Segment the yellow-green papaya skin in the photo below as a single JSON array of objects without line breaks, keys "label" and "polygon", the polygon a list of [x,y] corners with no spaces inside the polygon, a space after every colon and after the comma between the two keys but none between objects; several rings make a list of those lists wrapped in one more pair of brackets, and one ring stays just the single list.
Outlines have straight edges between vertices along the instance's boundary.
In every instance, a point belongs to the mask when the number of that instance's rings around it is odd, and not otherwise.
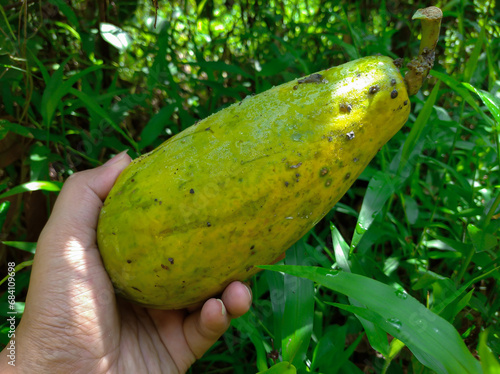
[{"label": "yellow-green papaya skin", "polygon": [[403,79],[390,57],[373,56],[346,63],[279,86],[230,106],[188,128],[165,142],[153,151],[134,160],[121,174],[103,205],[98,226],[98,243],[104,264],[118,294],[141,305],[164,309],[177,309],[195,305],[221,292],[231,281],[247,279],[258,271],[256,265],[271,263],[316,224],[344,194],[378,151],[403,125],[409,116],[410,104]]}]

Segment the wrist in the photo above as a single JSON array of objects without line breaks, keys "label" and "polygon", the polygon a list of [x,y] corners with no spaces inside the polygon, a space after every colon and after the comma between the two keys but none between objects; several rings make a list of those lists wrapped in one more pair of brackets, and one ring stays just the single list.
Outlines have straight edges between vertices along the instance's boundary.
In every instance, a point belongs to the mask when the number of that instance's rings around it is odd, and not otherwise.
[{"label": "wrist", "polygon": [[3,374],[12,374],[17,373],[16,366],[16,357],[15,340],[11,340],[7,345],[0,353],[0,372]]}]

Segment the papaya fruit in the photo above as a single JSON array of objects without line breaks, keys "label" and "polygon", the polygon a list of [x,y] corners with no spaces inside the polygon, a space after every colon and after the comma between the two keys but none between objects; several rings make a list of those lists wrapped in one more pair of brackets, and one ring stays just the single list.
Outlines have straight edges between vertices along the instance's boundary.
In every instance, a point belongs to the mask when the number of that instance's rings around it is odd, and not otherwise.
[{"label": "papaya fruit", "polygon": [[359,59],[288,82],[229,106],[172,137],[151,152],[137,158],[121,173],[101,209],[97,232],[98,244],[103,262],[117,293],[124,298],[145,306],[163,309],[175,309],[193,306],[222,291],[231,281],[247,279],[260,270],[255,266],[271,263],[324,217],[345,193],[378,151],[407,121],[410,111],[410,103],[404,79],[390,57],[372,56]]}]

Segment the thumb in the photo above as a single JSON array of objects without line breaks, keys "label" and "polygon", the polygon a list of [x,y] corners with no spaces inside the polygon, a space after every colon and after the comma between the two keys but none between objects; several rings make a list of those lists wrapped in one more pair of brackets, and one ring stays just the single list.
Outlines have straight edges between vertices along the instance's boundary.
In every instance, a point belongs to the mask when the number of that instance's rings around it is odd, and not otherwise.
[{"label": "thumb", "polygon": [[82,244],[92,245],[95,240],[95,231],[97,224],[99,214],[103,201],[106,197],[111,189],[115,181],[119,175],[131,161],[131,159],[124,150],[103,165],[97,168],[75,173],[67,179],[57,199],[49,220],[41,236],[41,240],[46,232],[51,232],[51,239],[54,240],[54,234],[63,239],[69,236],[80,239]]}]

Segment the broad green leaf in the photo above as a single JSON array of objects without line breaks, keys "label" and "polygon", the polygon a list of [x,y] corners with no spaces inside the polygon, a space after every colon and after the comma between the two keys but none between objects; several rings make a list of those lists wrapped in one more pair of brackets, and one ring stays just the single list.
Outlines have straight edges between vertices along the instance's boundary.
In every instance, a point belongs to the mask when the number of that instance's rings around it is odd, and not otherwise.
[{"label": "broad green leaf", "polygon": [[267,356],[263,342],[263,338],[259,332],[260,330],[258,329],[257,322],[253,315],[253,308],[252,310],[239,318],[231,320],[231,325],[235,327],[240,333],[247,334],[250,340],[254,346],[257,358],[256,359],[256,365],[258,370],[265,370],[268,368],[267,361]]},{"label": "broad green leaf", "polygon": [[464,82],[470,82],[473,75],[477,68],[477,63],[482,51],[486,33],[485,32],[485,27],[483,26],[478,37],[478,39],[474,46],[472,53],[468,59],[465,66],[464,75]]},{"label": "broad green leaf", "polygon": [[[366,334],[371,346],[376,350],[385,355],[388,353],[389,345],[386,333],[371,322],[359,316],[356,316],[364,327]],[[344,271],[351,272],[351,268],[349,264],[349,246],[335,226],[331,222],[332,242],[336,260],[339,267]],[[363,307],[365,306],[356,300],[350,297],[349,296],[349,301],[353,306]],[[353,272],[359,273],[359,264],[357,267],[354,261]]]},{"label": "broad green leaf", "polygon": [[463,86],[470,90],[472,92],[476,93],[487,107],[490,112],[494,117],[497,123],[500,124],[500,103],[498,99],[490,93],[486,91],[478,89],[467,83],[463,83]]},{"label": "broad green leaf", "polygon": [[[314,286],[313,282],[307,279],[295,277],[285,273],[284,280],[284,289],[285,307],[283,315],[281,319],[281,337],[282,341],[281,345],[283,360],[288,361],[300,368],[305,360],[312,334],[314,313]],[[285,262],[288,265],[298,265],[303,264],[306,258],[306,254],[304,242],[302,240],[298,242],[287,251]]]},{"label": "broad green leaf", "polygon": [[176,104],[171,104],[162,108],[157,114],[152,117],[142,131],[140,136],[140,140],[138,144],[140,150],[141,150],[150,145],[160,136],[169,122],[171,117],[175,110],[177,106]]},{"label": "broad green leaf", "polygon": [[258,372],[258,374],[294,374],[297,372],[295,367],[290,363],[285,361],[284,361],[274,365],[270,368],[266,370]]},{"label": "broad green leaf", "polygon": [[467,230],[470,237],[474,246],[476,253],[489,250],[493,248],[498,246],[498,236],[491,234],[476,226],[472,224],[467,225]]},{"label": "broad green leaf", "polygon": [[100,34],[105,41],[113,46],[121,52],[122,52],[128,49],[132,43],[132,39],[127,32],[120,28],[114,25],[109,23],[101,22],[99,25]]},{"label": "broad green leaf", "polygon": [[49,4],[50,3],[58,7],[59,9],[66,17],[70,24],[76,27],[79,25],[78,17],[77,16],[71,7],[63,0],[49,0]]},{"label": "broad green leaf", "polygon": [[63,61],[59,67],[50,78],[43,93],[41,107],[42,108],[41,113],[43,119],[43,123],[48,129],[52,122],[56,109],[60,104],[63,97],[70,92],[70,90],[77,81],[86,75],[92,72],[104,68],[98,65],[93,65],[64,80],[64,67],[72,56],[70,56],[65,60]]},{"label": "broad green leaf", "polygon": [[351,243],[351,251],[357,246],[364,234],[369,228],[377,215],[382,209],[386,202],[396,189],[396,183],[394,177],[384,172],[378,171],[370,181],[363,202]]},{"label": "broad green leaf", "polygon": [[344,309],[349,310],[375,323],[386,331],[406,344],[422,363],[438,373],[465,373],[476,374],[482,372],[480,365],[468,350],[455,328],[448,322],[432,312],[411,296],[404,292],[372,279],[355,274],[337,271],[333,271],[317,267],[272,265],[260,267],[270,270],[278,271],[312,280],[332,290],[354,298],[365,305],[367,309],[350,306],[343,306]]},{"label": "broad green leaf", "polygon": [[479,338],[478,352],[481,360],[481,364],[484,374],[500,374],[500,363],[493,353],[491,349],[487,346],[487,338],[489,333],[489,329],[481,332]]},{"label": "broad green leaf", "polygon": [[81,100],[90,108],[103,118],[107,122],[119,133],[123,136],[136,151],[138,151],[138,145],[110,116],[107,111],[106,111],[100,106],[96,100],[87,94],[81,91],[77,90],[73,88],[69,88],[68,92],[79,98]]},{"label": "broad green leaf", "polygon": [[46,191],[57,192],[61,190],[63,182],[41,181],[34,181],[32,182],[28,182],[21,185],[15,187],[1,194],[0,195],[0,199],[20,193],[35,191],[40,190]]},{"label": "broad green leaf", "polygon": [[438,72],[440,71],[431,70],[431,75],[437,78],[446,84],[464,99],[477,113],[481,115],[484,120],[489,124],[492,125],[494,124],[491,118],[488,117],[484,112],[477,104],[472,96],[463,85],[452,77],[444,73]]},{"label": "broad green leaf", "polygon": [[29,252],[33,254],[35,253],[37,244],[36,242],[29,242],[9,241],[2,241],[3,244],[9,246],[25,251]]}]

